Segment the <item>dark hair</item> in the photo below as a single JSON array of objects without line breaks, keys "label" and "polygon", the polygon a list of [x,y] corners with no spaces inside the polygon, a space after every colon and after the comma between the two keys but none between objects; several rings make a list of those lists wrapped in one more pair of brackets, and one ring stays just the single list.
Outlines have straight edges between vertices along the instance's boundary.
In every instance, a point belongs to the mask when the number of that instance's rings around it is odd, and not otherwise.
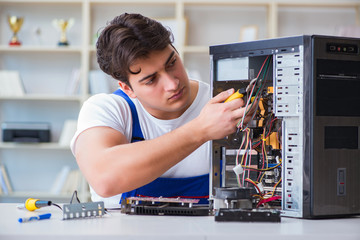
[{"label": "dark hair", "polygon": [[151,51],[164,49],[173,42],[173,34],[160,23],[154,20],[141,15],[142,14],[131,14],[125,13],[114,18],[105,28],[101,33],[96,44],[97,52],[97,62],[102,70],[116,79],[123,82],[131,87],[128,78],[128,73],[137,74],[130,71],[130,67],[134,62],[140,58],[146,58]]}]

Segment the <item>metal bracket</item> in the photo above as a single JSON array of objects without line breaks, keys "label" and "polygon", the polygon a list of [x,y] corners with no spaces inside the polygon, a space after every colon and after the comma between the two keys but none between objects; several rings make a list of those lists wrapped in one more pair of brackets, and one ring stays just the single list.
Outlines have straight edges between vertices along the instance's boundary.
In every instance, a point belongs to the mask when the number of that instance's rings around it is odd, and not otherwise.
[{"label": "metal bracket", "polygon": [[64,204],[63,207],[63,220],[94,217],[102,217],[104,214],[104,202],[100,201],[98,202],[79,203],[69,204]]}]

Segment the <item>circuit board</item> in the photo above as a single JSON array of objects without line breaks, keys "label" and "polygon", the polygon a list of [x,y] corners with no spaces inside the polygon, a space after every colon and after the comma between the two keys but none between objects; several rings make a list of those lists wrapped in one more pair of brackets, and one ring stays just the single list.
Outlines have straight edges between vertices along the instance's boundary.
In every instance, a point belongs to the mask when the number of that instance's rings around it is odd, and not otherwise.
[{"label": "circuit board", "polygon": [[210,210],[208,205],[203,205],[197,204],[199,199],[172,198],[154,197],[130,197],[123,200],[121,206],[121,212],[126,214],[139,215],[166,215],[189,216],[206,216],[210,215]]}]

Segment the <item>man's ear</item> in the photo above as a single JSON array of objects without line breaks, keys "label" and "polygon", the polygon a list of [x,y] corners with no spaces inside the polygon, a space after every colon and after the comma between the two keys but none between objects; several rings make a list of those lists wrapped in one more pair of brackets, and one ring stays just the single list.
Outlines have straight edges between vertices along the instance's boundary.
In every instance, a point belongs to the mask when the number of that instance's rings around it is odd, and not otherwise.
[{"label": "man's ear", "polygon": [[119,80],[119,85],[124,92],[130,97],[132,98],[136,98],[136,96],[131,87],[127,84],[120,81]]}]

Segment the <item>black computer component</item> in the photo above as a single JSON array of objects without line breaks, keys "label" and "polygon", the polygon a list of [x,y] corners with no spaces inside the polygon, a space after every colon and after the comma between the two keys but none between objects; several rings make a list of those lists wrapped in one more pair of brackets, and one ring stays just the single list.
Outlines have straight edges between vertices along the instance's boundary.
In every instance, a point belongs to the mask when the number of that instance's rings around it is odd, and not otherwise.
[{"label": "black computer component", "polygon": [[166,215],[189,216],[208,216],[212,214],[211,210],[208,204],[197,204],[199,201],[199,199],[181,198],[175,198],[153,197],[129,197],[122,200],[121,207],[121,212],[126,214],[137,215]]},{"label": "black computer component", "polygon": [[[212,161],[210,181],[211,186],[210,199],[214,200],[215,188],[228,187],[251,187],[255,190],[253,204],[254,208],[268,207],[273,208],[281,208],[282,216],[306,218],[316,218],[346,216],[360,214],[360,43],[360,39],[352,38],[312,35],[314,36],[300,36],[221,45],[210,47],[212,90],[213,96],[227,88],[247,89],[244,99],[248,105],[257,109],[249,123],[239,122],[239,131],[223,139],[212,141]],[[214,201],[213,208],[217,208],[218,203]]]}]

